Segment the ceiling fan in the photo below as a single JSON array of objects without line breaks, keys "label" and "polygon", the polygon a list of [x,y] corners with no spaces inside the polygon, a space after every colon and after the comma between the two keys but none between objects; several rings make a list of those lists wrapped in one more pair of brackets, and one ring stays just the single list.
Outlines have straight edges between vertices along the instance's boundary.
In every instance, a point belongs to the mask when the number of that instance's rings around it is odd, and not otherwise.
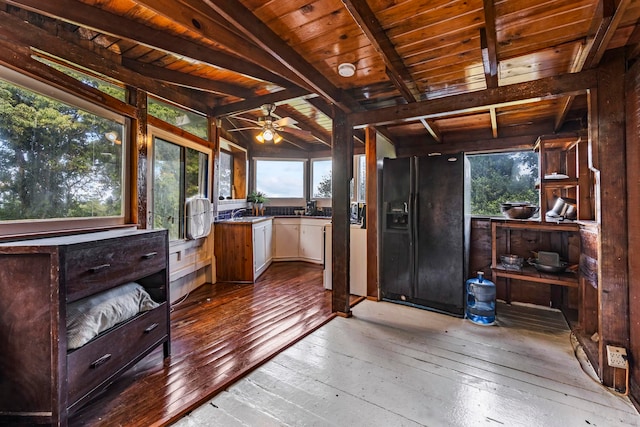
[{"label": "ceiling fan", "polygon": [[270,142],[277,144],[284,139],[278,132],[285,132],[304,137],[310,135],[310,132],[290,127],[297,123],[293,118],[287,117],[276,119],[272,114],[276,107],[275,104],[263,104],[261,108],[263,115],[256,120],[246,118],[240,116],[236,116],[237,119],[248,121],[258,125],[249,127],[230,129],[229,132],[256,129],[261,131],[256,137],[257,141],[261,143]]}]

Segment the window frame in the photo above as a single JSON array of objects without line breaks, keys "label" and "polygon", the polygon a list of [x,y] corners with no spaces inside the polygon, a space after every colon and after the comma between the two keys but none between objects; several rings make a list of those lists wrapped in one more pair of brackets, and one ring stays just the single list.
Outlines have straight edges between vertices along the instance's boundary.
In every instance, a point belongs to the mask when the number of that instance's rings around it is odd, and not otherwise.
[{"label": "window frame", "polygon": [[254,157],[252,163],[253,167],[252,178],[252,183],[253,189],[257,189],[257,165],[259,161],[270,161],[293,162],[298,162],[302,163],[302,168],[303,196],[299,198],[295,197],[290,198],[288,197],[278,197],[268,194],[265,195],[269,200],[269,204],[273,206],[305,206],[309,192],[308,179],[308,164],[309,160],[305,158],[292,158],[270,157]]},{"label": "window frame", "polygon": [[122,143],[122,166],[121,181],[122,191],[121,195],[122,201],[121,215],[100,217],[76,218],[28,219],[20,220],[0,221],[0,236],[19,235],[32,235],[70,230],[75,230],[104,228],[125,225],[131,216],[131,174],[130,170],[131,160],[129,154],[129,143],[128,136],[130,132],[131,124],[131,119],[122,113],[112,111],[100,105],[88,101],[76,95],[58,88],[48,83],[27,76],[19,72],[0,65],[0,78],[15,85],[76,108],[81,109],[100,117],[120,123],[123,127]]},{"label": "window frame", "polygon": [[[190,148],[203,153],[207,155],[207,172],[206,183],[207,189],[205,197],[211,200],[213,185],[213,150],[207,146],[196,142],[192,140],[153,126],[148,126],[148,133],[149,141],[147,169],[147,180],[149,184],[147,186],[147,220],[148,228],[153,228],[153,211],[154,201],[153,194],[154,178],[155,140],[158,138],[166,142],[177,145],[184,149]],[[183,194],[183,188],[181,191],[180,209],[182,209],[181,223],[179,225],[179,237],[176,239],[170,239],[170,243],[186,241],[185,232],[186,228],[185,209],[187,197]],[[184,176],[181,176],[181,184],[184,180]]]}]

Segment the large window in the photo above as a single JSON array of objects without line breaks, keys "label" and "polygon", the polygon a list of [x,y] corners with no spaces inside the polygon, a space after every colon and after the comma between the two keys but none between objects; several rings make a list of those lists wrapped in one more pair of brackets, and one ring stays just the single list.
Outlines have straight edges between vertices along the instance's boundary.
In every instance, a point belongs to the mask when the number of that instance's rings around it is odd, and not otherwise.
[{"label": "large window", "polygon": [[[113,218],[116,223],[124,222],[124,151],[125,119],[119,116],[13,72],[0,68],[0,221],[30,221],[29,231],[55,229],[54,220]],[[47,220],[49,224],[33,225],[36,220]],[[52,96],[45,96],[40,93],[46,93]]]},{"label": "large window", "polygon": [[152,208],[151,217],[153,228],[166,228],[169,232],[170,241],[185,238],[185,203],[188,198],[196,196],[208,197],[209,169],[210,154],[206,149],[193,146],[184,145],[168,140],[173,138],[164,136],[160,137],[156,135],[153,140],[153,167]]},{"label": "large window", "polygon": [[311,163],[312,189],[312,198],[332,198],[332,159],[314,159]]},{"label": "large window", "polygon": [[234,162],[233,154],[227,151],[220,150],[219,167],[219,197],[222,199],[231,199],[232,197],[233,180],[234,176],[233,172]]},{"label": "large window", "polygon": [[278,198],[301,199],[305,197],[304,187],[305,177],[305,160],[275,160],[257,159],[255,162],[255,170],[256,190],[263,193],[270,199]]},{"label": "large window", "polygon": [[514,152],[494,154],[472,155],[468,156],[471,168],[471,213],[476,215],[501,216],[500,204],[509,201],[519,201],[531,203],[537,205],[539,201],[538,192],[535,187],[538,176],[538,154],[530,150],[530,152]]}]

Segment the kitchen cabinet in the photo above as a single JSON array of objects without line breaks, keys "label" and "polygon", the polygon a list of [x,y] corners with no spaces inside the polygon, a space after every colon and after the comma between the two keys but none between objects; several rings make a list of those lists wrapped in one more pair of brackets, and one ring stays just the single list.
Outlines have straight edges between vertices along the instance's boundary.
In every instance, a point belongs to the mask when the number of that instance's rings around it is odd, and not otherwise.
[{"label": "kitchen cabinet", "polygon": [[296,260],[298,259],[299,247],[299,232],[300,222],[298,218],[274,218],[275,250],[274,259],[279,261]]},{"label": "kitchen cabinet", "polygon": [[274,234],[275,248],[274,261],[293,261],[297,260],[315,263],[322,264],[324,260],[323,251],[324,243],[324,237],[323,226],[328,222],[328,218],[315,218],[294,217],[290,218],[274,218]]},{"label": "kitchen cabinet", "polygon": [[215,237],[214,250],[216,258],[216,274],[217,280],[234,282],[253,283],[269,266],[273,259],[273,231],[272,218],[249,218],[236,220],[218,222],[215,226]]},{"label": "kitchen cabinet", "polygon": [[317,263],[322,263],[323,257],[324,224],[325,220],[320,221],[316,220],[301,219],[301,223],[299,231],[299,258],[302,260]]},{"label": "kitchen cabinet", "polygon": [[[168,263],[168,234],[166,230],[146,230],[124,229],[92,233],[19,241],[0,244],[0,311],[2,318],[0,344],[0,425],[67,425],[69,415],[100,393],[121,374],[162,344],[165,358],[170,355],[170,333]],[[140,285],[158,306],[123,319],[114,315],[123,313],[127,305],[137,306],[142,299],[140,290],[132,290],[130,281]],[[82,330],[82,338],[87,339],[98,331],[92,326],[109,321],[116,324],[86,342],[73,335],[67,323],[72,313],[77,313],[71,325],[78,326],[83,319],[90,320]],[[100,303],[86,303],[96,295]],[[105,296],[104,291],[109,292],[111,299]]]},{"label": "kitchen cabinet", "polygon": [[267,269],[273,259],[272,242],[273,228],[272,221],[269,220],[253,224],[253,237],[254,271],[254,281]]},{"label": "kitchen cabinet", "polygon": [[[541,272],[526,263],[527,259],[533,257],[532,251],[547,251],[559,253],[560,257],[569,263],[569,270],[573,267],[577,267],[580,251],[580,244],[577,224],[573,222],[561,223],[545,223],[534,221],[491,219],[492,253],[492,278],[495,283],[498,278],[513,279],[535,283],[551,285],[557,285],[570,288],[578,288],[578,276],[573,272],[565,272],[556,274]],[[506,269],[500,262],[500,255],[512,254],[517,255],[525,259],[525,264],[521,270]],[[511,282],[507,280],[507,302],[511,303]],[[558,306],[561,301],[552,301],[552,305]]]}]

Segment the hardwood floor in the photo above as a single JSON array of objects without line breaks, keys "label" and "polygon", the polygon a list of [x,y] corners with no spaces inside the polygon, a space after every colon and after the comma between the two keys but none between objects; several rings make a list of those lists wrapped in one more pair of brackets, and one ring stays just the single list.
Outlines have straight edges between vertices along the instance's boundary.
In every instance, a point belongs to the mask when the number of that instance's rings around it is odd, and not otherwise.
[{"label": "hardwood floor", "polygon": [[560,312],[537,307],[498,305],[497,326],[478,326],[466,320],[396,304],[366,300],[353,308],[353,317],[348,319],[337,317],[281,353],[176,423],[173,427],[238,426],[468,426],[491,425],[533,427],[640,426],[640,417],[628,398],[615,395],[593,380],[582,368],[575,356],[568,326]]},{"label": "hardwood floor", "polygon": [[155,351],[128,371],[89,404],[76,412],[69,421],[70,426],[145,426],[169,424],[207,400],[236,380],[334,317],[331,311],[331,294],[322,287],[322,266],[301,262],[282,262],[273,264],[254,285],[222,283],[201,286],[184,301],[174,306],[171,316],[171,357],[163,361],[161,348]]}]

